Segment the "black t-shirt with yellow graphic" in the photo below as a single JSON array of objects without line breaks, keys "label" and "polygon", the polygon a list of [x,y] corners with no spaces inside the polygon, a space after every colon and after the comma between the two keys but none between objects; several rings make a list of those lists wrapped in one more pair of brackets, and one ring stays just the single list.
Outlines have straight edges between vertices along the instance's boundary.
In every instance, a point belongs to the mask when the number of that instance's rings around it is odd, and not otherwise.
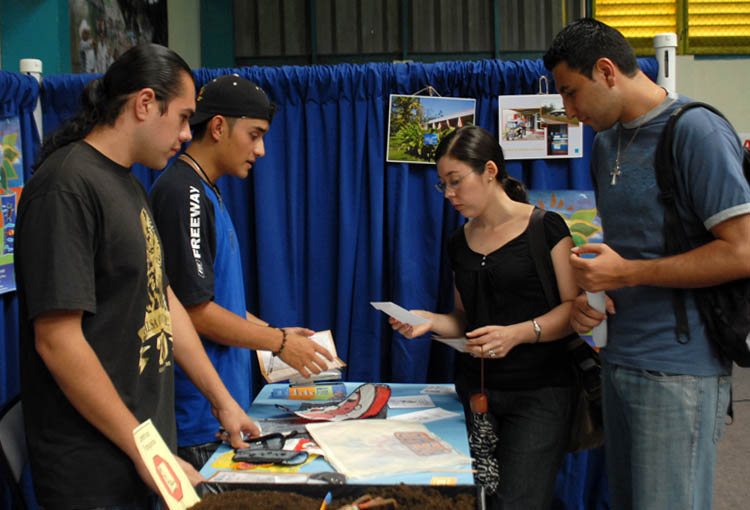
[{"label": "black t-shirt with yellow graphic", "polygon": [[173,451],[176,444],[174,409],[174,368],[172,329],[166,294],[167,283],[160,240],[147,205],[145,190],[129,169],[118,165],[84,142],[75,142],[56,151],[39,168],[23,189],[18,210],[15,251],[21,337],[22,399],[36,495],[41,505],[49,509],[117,505],[138,501],[149,493],[127,456],[75,411],[34,349],[33,318],[52,310],[83,310],[82,330],[125,404],[141,422],[150,418]]}]

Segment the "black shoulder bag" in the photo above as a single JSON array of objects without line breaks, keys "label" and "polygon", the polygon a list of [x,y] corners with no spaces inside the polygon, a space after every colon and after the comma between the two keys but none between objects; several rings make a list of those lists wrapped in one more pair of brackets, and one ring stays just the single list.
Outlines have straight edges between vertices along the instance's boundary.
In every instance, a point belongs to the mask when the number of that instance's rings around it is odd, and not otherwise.
[{"label": "black shoulder bag", "polygon": [[[600,370],[601,364],[598,352],[584,340],[577,336],[567,346],[574,378],[573,393],[574,399],[571,418],[571,429],[568,444],[568,451],[573,452],[600,447],[604,442],[604,436],[602,415]],[[548,305],[552,309],[561,303],[557,286],[554,269],[546,239],[543,222],[545,211],[536,207],[532,213],[529,228],[529,249],[542,285]]]}]

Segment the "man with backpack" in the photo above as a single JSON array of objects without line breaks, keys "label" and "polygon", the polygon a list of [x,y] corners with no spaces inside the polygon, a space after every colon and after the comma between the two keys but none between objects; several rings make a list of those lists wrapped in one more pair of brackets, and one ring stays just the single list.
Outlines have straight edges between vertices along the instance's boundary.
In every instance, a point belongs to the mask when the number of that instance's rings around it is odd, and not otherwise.
[{"label": "man with backpack", "polygon": [[[579,286],[588,291],[607,291],[608,345],[601,352],[606,455],[612,505],[613,509],[711,509],[716,443],[721,434],[729,402],[731,361],[720,354],[718,345],[709,339],[692,292],[685,301],[686,328],[678,328],[674,289],[698,289],[750,277],[750,188],[743,173],[741,142],[730,125],[719,116],[701,107],[685,112],[675,126],[673,146],[676,203],[691,249],[676,256],[665,250],[664,209],[654,167],[655,152],[668,117],[689,99],[661,88],[640,71],[632,49],[620,32],[594,19],[581,19],[566,26],[556,37],[544,58],[545,67],[552,72],[567,113],[598,131],[591,156],[591,174],[604,233],[604,243],[573,248],[570,259]],[[570,320],[576,332],[585,333],[606,317],[588,305],[584,294],[577,299]]]}]

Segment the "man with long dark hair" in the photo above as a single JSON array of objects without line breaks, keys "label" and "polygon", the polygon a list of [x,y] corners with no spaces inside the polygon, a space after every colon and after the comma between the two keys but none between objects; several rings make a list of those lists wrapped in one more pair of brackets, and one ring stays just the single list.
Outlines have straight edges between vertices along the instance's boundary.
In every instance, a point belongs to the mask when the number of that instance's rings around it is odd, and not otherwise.
[{"label": "man with long dark hair", "polygon": [[[654,166],[656,146],[669,115],[689,99],[654,83],[639,69],[633,50],[620,32],[594,19],[582,19],[569,24],[558,34],[544,58],[545,67],[552,72],[567,113],[598,131],[591,155],[591,174],[604,233],[604,243],[576,247],[570,257],[578,285],[588,291],[608,291],[608,346],[601,351],[606,457],[612,503],[614,510],[711,509],[716,444],[722,432],[729,396],[731,366],[708,338],[694,299],[687,300],[688,336],[678,331],[673,305],[673,288],[700,288],[750,276],[750,190],[742,172],[742,150],[739,138],[727,122],[704,108],[688,110],[676,125],[674,147],[677,201],[681,218],[694,248],[680,255],[667,256],[664,235],[664,207],[660,199]],[[584,294],[576,300],[570,322],[578,333],[587,332],[606,316],[588,305]]]},{"label": "man with long dark hair", "polygon": [[[16,234],[16,264],[19,302],[23,407],[36,496],[43,508],[148,508],[155,500],[147,487],[156,488],[135,446],[132,430],[140,423],[150,418],[169,446],[176,450],[174,403],[174,365],[179,364],[211,402],[213,412],[230,435],[233,446],[246,446],[241,434],[260,432],[225,388],[206,355],[187,314],[169,286],[164,267],[161,244],[147,202],[145,191],[129,168],[135,162],[161,169],[190,137],[188,122],[195,108],[195,87],[189,67],[176,53],[152,43],[132,48],[113,64],[104,76],[91,81],[83,92],[81,111],[43,146],[40,161],[20,200]],[[188,463],[181,463],[193,482],[201,477]]]}]

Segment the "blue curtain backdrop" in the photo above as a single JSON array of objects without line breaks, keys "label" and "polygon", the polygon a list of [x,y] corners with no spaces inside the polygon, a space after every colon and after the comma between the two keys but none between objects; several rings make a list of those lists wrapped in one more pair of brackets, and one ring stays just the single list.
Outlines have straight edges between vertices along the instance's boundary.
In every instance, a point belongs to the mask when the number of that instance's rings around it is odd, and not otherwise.
[{"label": "blue curtain backdrop", "polygon": [[[540,60],[508,62],[488,60],[473,62],[347,65],[300,67],[260,67],[194,70],[198,87],[216,76],[233,72],[257,82],[280,107],[266,138],[266,156],[258,161],[247,180],[225,177],[218,183],[234,221],[244,256],[244,273],[249,309],[274,325],[302,325],[316,330],[331,329],[341,358],[348,363],[344,374],[348,381],[450,382],[453,374],[451,349],[426,339],[407,340],[391,331],[385,316],[368,305],[370,301],[394,301],[406,307],[445,311],[453,309],[452,284],[444,252],[445,239],[463,220],[431,185],[438,180],[434,166],[386,163],[386,135],[390,94],[412,94],[430,85],[442,96],[476,98],[476,123],[497,135],[497,95],[538,93],[538,78],[547,74]],[[602,453],[598,450],[568,456],[558,482],[557,509],[608,508]],[[588,168],[593,131],[584,129],[584,158],[510,162],[507,169],[532,189],[591,189]],[[41,93],[45,133],[50,133],[77,109],[80,92],[92,75],[56,75],[45,77]],[[18,391],[16,297],[11,294],[3,296],[2,324],[4,335],[2,350],[3,377],[0,393],[3,402]],[[24,82],[22,97],[31,106],[37,93],[35,81],[5,72],[0,78]],[[137,165],[134,172],[149,190],[158,172]],[[658,64],[652,59],[638,59],[643,72],[655,80]],[[13,95],[2,106],[16,112],[25,102]],[[30,149],[23,154],[28,163],[38,142],[29,129]],[[254,384],[257,391],[262,382],[256,372]],[[11,87],[1,86],[6,96]],[[29,112],[25,125],[32,125]]]},{"label": "blue curtain backdrop", "polygon": [[[22,74],[0,71],[0,118],[19,117],[24,178],[29,179],[35,152],[39,144],[39,139],[33,113],[39,94],[39,87],[36,79]],[[2,307],[0,311],[0,330],[2,334],[0,341],[0,405],[5,403],[20,392],[18,329],[18,305],[15,292],[2,295]],[[0,504],[4,508],[10,508],[10,494],[5,486],[0,485]],[[28,467],[22,484],[28,497],[34,498],[30,483]]]}]

